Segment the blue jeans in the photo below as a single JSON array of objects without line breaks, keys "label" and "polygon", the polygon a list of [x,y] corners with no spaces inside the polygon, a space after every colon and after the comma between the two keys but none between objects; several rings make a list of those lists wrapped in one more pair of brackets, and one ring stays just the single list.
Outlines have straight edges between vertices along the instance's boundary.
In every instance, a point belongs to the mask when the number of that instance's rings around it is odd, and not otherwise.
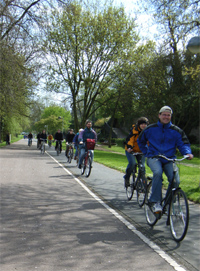
[{"label": "blue jeans", "polygon": [[78,155],[78,148],[79,148],[77,144],[74,145],[75,149],[75,157],[79,156]]},{"label": "blue jeans", "polygon": [[[145,156],[143,155],[138,155],[136,156],[132,154],[127,151],[125,151],[126,155],[127,158],[129,163],[128,164],[126,170],[126,175],[125,173],[124,178],[129,180],[130,179],[130,175],[131,175],[135,168],[135,166],[137,162],[138,160],[139,162],[140,156],[141,158],[141,162],[143,166],[144,172],[145,174]],[[135,160],[137,159],[137,161]]]},{"label": "blue jeans", "polygon": [[[85,154],[85,148],[81,148],[80,150],[79,157],[79,165],[81,165],[83,161]],[[94,152],[93,150],[89,150],[91,159],[91,164],[93,162]]]},{"label": "blue jeans", "polygon": [[174,163],[170,162],[163,164],[162,163],[159,159],[155,158],[148,158],[147,161],[147,165],[149,166],[153,173],[152,186],[152,193],[150,197],[150,202],[161,202],[162,198],[162,176],[163,170],[166,175],[169,183],[168,190],[171,185],[173,180],[173,164]]}]

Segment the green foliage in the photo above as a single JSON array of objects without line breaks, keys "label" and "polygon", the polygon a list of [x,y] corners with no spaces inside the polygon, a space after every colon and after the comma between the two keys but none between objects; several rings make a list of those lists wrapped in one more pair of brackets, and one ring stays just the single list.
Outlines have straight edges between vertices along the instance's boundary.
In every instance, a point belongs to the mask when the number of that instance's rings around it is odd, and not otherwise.
[{"label": "green foliage", "polygon": [[41,120],[37,122],[34,124],[35,128],[38,132],[43,130],[43,129],[47,130],[48,128],[48,132],[54,134],[58,129],[63,130],[67,129],[69,128],[69,124],[71,119],[71,115],[69,111],[67,111],[62,107],[57,106],[53,105],[55,106],[50,106],[44,109],[44,110],[41,116]]},{"label": "green foliage", "polygon": [[[48,45],[47,49],[55,61],[51,63],[47,86],[50,90],[54,90],[58,92],[66,88],[70,90],[75,125],[75,129],[84,125],[86,119],[90,117],[99,107],[107,101],[107,88],[111,85],[112,81],[110,75],[117,72],[118,60],[124,55],[134,48],[138,37],[135,31],[135,24],[134,20],[127,17],[123,8],[116,8],[111,6],[98,10],[96,5],[94,11],[90,5],[90,9],[75,3],[68,5],[65,10],[53,13],[51,19],[48,36]],[[52,81],[56,78],[56,82]]]}]

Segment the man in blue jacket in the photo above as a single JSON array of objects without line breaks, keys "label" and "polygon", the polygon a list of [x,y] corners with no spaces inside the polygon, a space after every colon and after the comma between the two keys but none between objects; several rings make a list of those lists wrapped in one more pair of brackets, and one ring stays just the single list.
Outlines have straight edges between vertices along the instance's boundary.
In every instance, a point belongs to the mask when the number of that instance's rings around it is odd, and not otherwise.
[{"label": "man in blue jacket", "polygon": [[172,109],[168,106],[164,106],[160,109],[158,117],[160,118],[158,122],[150,125],[142,131],[137,141],[140,149],[144,154],[147,158],[147,164],[151,169],[153,173],[152,186],[152,194],[150,198],[150,202],[154,203],[153,207],[153,211],[156,213],[162,212],[162,208],[160,204],[162,195],[162,174],[164,170],[169,182],[169,187],[173,180],[173,163],[168,161],[161,158],[152,158],[153,156],[161,154],[166,156],[169,158],[175,158],[176,149],[178,148],[182,155],[189,155],[188,159],[191,160],[193,157],[191,150],[189,141],[183,130],[176,126],[171,123]]},{"label": "man in blue jacket", "polygon": [[[95,139],[95,142],[97,142],[97,136],[96,132],[92,129],[92,122],[90,120],[86,120],[86,128],[80,133],[78,138],[80,151],[79,159],[79,163],[78,167],[81,168],[81,164],[82,164],[85,153],[86,147],[86,140],[89,139]],[[93,162],[93,151],[91,151],[91,159]]]}]

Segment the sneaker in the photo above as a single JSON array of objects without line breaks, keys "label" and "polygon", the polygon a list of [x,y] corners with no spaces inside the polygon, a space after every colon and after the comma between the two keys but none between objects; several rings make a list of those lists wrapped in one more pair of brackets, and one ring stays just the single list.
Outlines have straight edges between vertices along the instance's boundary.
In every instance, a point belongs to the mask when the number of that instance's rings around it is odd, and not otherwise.
[{"label": "sneaker", "polygon": [[78,168],[81,169],[81,165],[79,163]]},{"label": "sneaker", "polygon": [[152,210],[154,213],[158,213],[162,212],[162,208],[159,202],[158,202],[154,204],[152,208]]}]

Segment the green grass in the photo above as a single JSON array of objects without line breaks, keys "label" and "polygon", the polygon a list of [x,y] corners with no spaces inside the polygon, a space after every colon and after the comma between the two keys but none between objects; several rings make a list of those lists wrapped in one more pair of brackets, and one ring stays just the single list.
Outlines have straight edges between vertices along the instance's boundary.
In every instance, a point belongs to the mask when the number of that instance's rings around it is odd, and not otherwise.
[{"label": "green grass", "polygon": [[[18,137],[12,136],[11,137],[11,143],[10,141],[11,144],[18,141],[23,138],[23,135],[19,135]],[[0,142],[0,147],[2,147],[6,146],[6,141],[5,141],[1,143]]]},{"label": "green grass", "polygon": [[[192,163],[191,164],[192,160],[187,160],[186,163],[188,165],[180,164],[178,166],[180,170],[181,187],[184,191],[189,199],[197,203],[200,203],[200,169],[198,166],[200,161],[200,159],[196,158],[194,162]],[[96,148],[94,156],[94,161],[102,164],[109,167],[120,171],[125,173],[126,168],[128,163],[127,159],[125,155],[122,155],[124,152],[118,150],[120,149],[116,148],[115,147],[115,151],[122,153],[122,154],[114,153],[109,151],[105,147],[105,151],[97,150]],[[152,176],[152,172],[148,166],[146,166],[146,174]],[[166,178],[163,174],[164,180],[164,184],[165,188],[167,187],[168,183]],[[113,148],[110,149],[114,152]]]}]

